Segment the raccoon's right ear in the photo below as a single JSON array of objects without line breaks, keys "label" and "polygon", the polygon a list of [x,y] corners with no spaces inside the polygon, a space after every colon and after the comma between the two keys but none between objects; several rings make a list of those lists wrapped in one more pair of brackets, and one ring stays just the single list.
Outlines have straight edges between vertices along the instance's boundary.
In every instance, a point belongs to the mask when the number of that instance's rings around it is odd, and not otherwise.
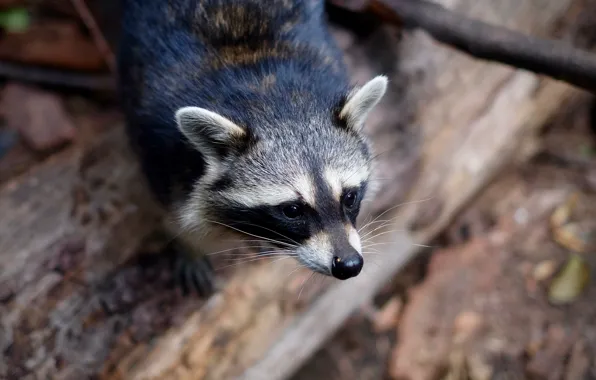
[{"label": "raccoon's right ear", "polygon": [[224,117],[214,112],[198,107],[184,107],[177,110],[175,115],[177,123],[179,129],[190,142],[199,150],[207,154],[213,154],[217,151],[223,148],[232,148],[236,147],[244,141],[246,136],[246,130]]}]

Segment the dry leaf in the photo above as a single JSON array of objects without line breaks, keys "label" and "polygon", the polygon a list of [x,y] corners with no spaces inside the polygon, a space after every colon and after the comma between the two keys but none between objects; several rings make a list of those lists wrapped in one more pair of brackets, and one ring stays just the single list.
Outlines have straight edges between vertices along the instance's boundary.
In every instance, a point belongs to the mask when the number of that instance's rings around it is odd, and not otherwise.
[{"label": "dry leaf", "polygon": [[577,253],[584,253],[593,248],[596,247],[596,229],[593,223],[569,223],[567,224],[553,229],[553,237],[556,242],[562,246]]},{"label": "dry leaf", "polygon": [[570,195],[566,202],[555,209],[550,219],[552,227],[560,227],[567,223],[571,216],[574,208],[576,206],[579,195],[578,193],[574,193]]},{"label": "dry leaf", "polygon": [[[574,215],[574,211],[578,208],[578,204],[580,201],[580,194],[576,192],[569,197],[567,201],[556,209],[551,216],[550,221],[554,240],[560,245],[565,248],[578,253],[583,253],[596,248],[596,223],[593,222],[591,217],[584,215]],[[586,205],[584,204],[578,210],[580,214],[584,211]]]},{"label": "dry leaf", "polygon": [[556,262],[553,260],[544,260],[535,266],[533,273],[533,278],[539,282],[544,281],[548,279],[555,273],[556,269]]},{"label": "dry leaf", "polygon": [[579,296],[589,281],[589,277],[590,275],[588,266],[581,256],[574,254],[570,258],[564,267],[551,284],[549,291],[549,301],[554,304],[564,304],[572,302]]}]

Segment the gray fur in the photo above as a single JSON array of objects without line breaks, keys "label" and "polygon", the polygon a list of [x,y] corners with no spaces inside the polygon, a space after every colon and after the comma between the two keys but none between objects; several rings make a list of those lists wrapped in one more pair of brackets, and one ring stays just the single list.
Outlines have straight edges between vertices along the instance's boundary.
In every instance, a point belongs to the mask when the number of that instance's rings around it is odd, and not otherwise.
[{"label": "gray fur", "polygon": [[[371,150],[362,131],[368,115],[386,91],[387,78],[379,76],[353,91],[341,53],[327,28],[323,0],[177,0],[124,0],[123,5],[123,30],[118,58],[119,80],[129,136],[154,193],[171,212],[183,245],[196,257],[214,251],[222,242],[240,237],[272,243],[314,271],[344,279],[351,274],[343,270],[353,264],[361,268],[361,246],[354,230],[362,199],[366,195],[371,171]],[[204,280],[208,275],[204,272],[194,280]]]},{"label": "gray fur", "polygon": [[[249,150],[239,155],[218,160],[215,156],[211,157],[217,170],[213,175],[199,180],[189,198],[178,211],[185,229],[203,232],[230,222],[220,219],[221,210],[232,208],[257,208],[263,205],[272,205],[308,197],[304,192],[304,183],[311,185],[314,192],[330,194],[329,200],[337,198],[329,181],[325,178],[327,186],[321,187],[313,173],[321,174],[328,169],[332,169],[341,184],[359,179],[366,182],[370,175],[371,166],[370,155],[362,146],[368,147],[362,134],[360,125],[364,123],[367,115],[383,96],[386,88],[386,78],[381,76],[372,80],[350,96],[343,111],[357,133],[347,133],[332,122],[328,114],[332,110],[314,110],[308,117],[308,122],[299,124],[282,118],[272,121],[264,120],[258,125],[253,126],[252,133],[258,137],[258,142]],[[318,238],[306,241],[304,245],[290,252],[298,255],[299,262],[316,271],[329,276],[332,253],[329,242],[328,231],[313,231],[313,235],[318,233]],[[226,190],[210,190],[208,185],[226,175],[232,183]],[[202,133],[193,133],[200,129],[186,129],[186,133],[200,150]],[[218,130],[240,132],[242,128],[234,129],[224,125]],[[204,119],[204,123],[212,126],[213,119]],[[254,236],[240,234],[239,236],[254,240]],[[349,241],[355,240],[344,229]],[[219,144],[225,144],[227,140],[221,137]],[[193,123],[201,118],[193,118]],[[360,253],[359,243],[357,249]]]}]

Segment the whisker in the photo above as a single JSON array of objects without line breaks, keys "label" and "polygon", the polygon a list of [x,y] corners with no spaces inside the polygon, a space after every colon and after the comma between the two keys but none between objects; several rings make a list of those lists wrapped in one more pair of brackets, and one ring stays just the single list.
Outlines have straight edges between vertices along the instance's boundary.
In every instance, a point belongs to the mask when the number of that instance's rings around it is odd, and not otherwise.
[{"label": "whisker", "polygon": [[277,262],[280,261],[287,259],[285,258],[295,257],[293,256],[283,255],[281,256],[285,256],[280,258],[279,258],[273,261],[272,260],[272,264]]},{"label": "whisker", "polygon": [[376,246],[386,244],[395,244],[399,242],[395,241],[392,241],[394,242],[389,241],[391,242],[380,242],[371,244],[366,246],[366,249],[368,249],[374,246]]},{"label": "whisker", "polygon": [[324,284],[330,278],[327,276],[323,275],[319,273],[316,273],[314,277],[317,279],[319,285]]},{"label": "whisker", "polygon": [[[236,266],[250,263],[262,260],[268,257],[258,257],[251,259],[245,260],[221,267],[218,267],[217,270],[221,270],[227,268]],[[291,258],[294,256],[288,255],[282,255],[285,256],[279,259],[286,259]],[[276,260],[272,262],[276,262],[278,260]]]},{"label": "whisker", "polygon": [[[375,217],[374,221],[378,220],[381,217],[387,213],[399,207],[404,206],[409,204],[413,204],[420,203],[430,200],[434,198],[434,197],[435,196],[420,200],[403,202],[389,208],[384,211],[376,217]],[[391,219],[392,220],[396,218]]]},{"label": "whisker", "polygon": [[[357,231],[361,238],[369,235],[373,232],[380,228],[382,228],[390,224],[392,222],[389,220],[381,220],[377,221],[371,222],[365,225],[358,230]],[[380,223],[381,223],[380,226],[376,226],[373,230],[369,231],[363,231],[367,228],[370,227],[374,227],[374,225]]]},{"label": "whisker", "polygon": [[359,232],[363,230],[367,227],[376,223],[386,222],[391,221],[391,219],[381,220],[374,220],[369,216],[371,219],[370,221],[365,223],[359,228],[356,230]]},{"label": "whisker", "polygon": [[369,219],[372,221],[372,215],[368,215],[366,219],[363,222],[364,226],[359,228],[359,229],[356,230],[359,232],[364,228],[370,224]]},{"label": "whisker", "polygon": [[[240,248],[241,247],[234,247],[236,248],[231,248],[219,251],[207,253],[206,255],[209,256],[219,254],[236,250],[239,250]],[[241,248],[247,248],[247,249],[254,248],[259,248],[262,246],[245,246]],[[238,253],[238,255],[241,255],[243,253]]]},{"label": "whisker", "polygon": [[[380,242],[371,244],[365,247],[367,249],[373,246],[375,246],[385,244],[394,244],[401,243],[398,241],[389,241],[387,242]],[[430,246],[421,244],[411,243],[409,243],[413,246],[415,246],[427,248],[438,248],[438,246]],[[364,245],[363,248],[364,250]]]},{"label": "whisker", "polygon": [[303,281],[301,289],[298,296],[298,300],[299,300],[302,292],[306,283],[312,278],[315,272],[311,272],[311,274],[308,278]]},{"label": "whisker", "polygon": [[234,257],[238,257],[265,256],[274,253],[282,254],[287,255],[297,255],[291,251],[290,251],[283,249],[271,249],[273,250],[264,251],[250,252],[230,253],[226,255],[229,256]]},{"label": "whisker", "polygon": [[262,226],[250,223],[244,222],[236,222],[245,225],[252,226],[265,229],[266,230],[270,232],[272,232],[284,238],[289,240],[295,244],[295,246],[299,246],[301,244],[294,240],[278,232]]},{"label": "whisker", "polygon": [[[197,227],[194,227],[194,226],[189,229],[184,228],[180,228],[177,233],[172,236],[169,237],[169,239],[166,239],[165,245],[168,245],[172,243],[172,242],[183,234],[189,232],[194,229]],[[168,235],[170,234],[166,232],[167,236]]]},{"label": "whisker", "polygon": [[230,241],[246,243],[248,242],[252,242],[265,244],[270,243],[270,242],[260,239],[233,239]]},{"label": "whisker", "polygon": [[208,222],[221,225],[228,228],[232,229],[243,234],[251,236],[256,238],[265,240],[270,242],[279,244],[294,248],[298,246],[283,242],[272,239],[267,238],[253,234],[245,232],[239,229],[225,224],[220,222],[212,221],[208,221]]},{"label": "whisker", "polygon": [[295,273],[301,269],[302,269],[305,267],[301,265],[298,265],[296,268],[291,271],[290,272],[286,277],[286,278],[293,274],[294,273]]},{"label": "whisker", "polygon": [[[364,239],[368,237],[375,232],[386,227],[392,223],[389,221],[388,221],[384,223],[370,231],[365,234],[361,235],[361,239]],[[404,229],[400,229],[398,230],[391,230],[394,231],[405,231]]]},{"label": "whisker", "polygon": [[270,252],[263,254],[256,254],[243,256],[239,257],[234,257],[237,255],[229,255],[228,259],[232,258],[232,259],[236,258],[238,261],[247,260],[254,258],[263,258],[275,256],[291,256],[284,252],[279,251],[277,252]]},{"label": "whisker", "polygon": [[438,246],[433,246],[420,244],[412,243],[410,243],[414,246],[422,247],[427,248],[438,248]]},{"label": "whisker", "polygon": [[388,231],[383,231],[365,239],[361,240],[362,244],[370,242],[379,237],[385,235],[389,233],[394,233],[398,231],[390,230]]}]

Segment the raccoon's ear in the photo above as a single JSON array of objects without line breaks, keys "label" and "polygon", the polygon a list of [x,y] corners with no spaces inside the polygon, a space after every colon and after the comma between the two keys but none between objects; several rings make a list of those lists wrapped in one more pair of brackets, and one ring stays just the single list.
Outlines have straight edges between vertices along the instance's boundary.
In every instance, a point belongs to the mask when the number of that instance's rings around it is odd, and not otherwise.
[{"label": "raccoon's ear", "polygon": [[363,126],[365,120],[369,113],[378,103],[386,92],[388,81],[387,77],[383,75],[379,75],[369,81],[363,86],[352,91],[346,100],[339,114],[339,118],[344,121],[348,128],[359,131]]},{"label": "raccoon's ear", "polygon": [[221,149],[237,147],[247,135],[245,130],[228,119],[214,112],[198,107],[184,107],[177,110],[175,116],[177,123],[179,129],[191,143],[204,153],[208,154],[212,154]]}]

